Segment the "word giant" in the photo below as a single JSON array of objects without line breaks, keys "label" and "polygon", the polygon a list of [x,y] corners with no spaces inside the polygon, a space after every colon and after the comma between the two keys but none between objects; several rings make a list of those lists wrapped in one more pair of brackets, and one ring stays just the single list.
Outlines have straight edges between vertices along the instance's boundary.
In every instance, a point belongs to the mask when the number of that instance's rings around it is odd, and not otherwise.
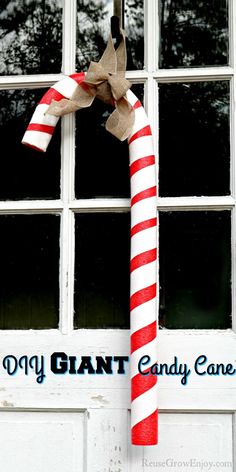
[{"label": "word giant", "polygon": [[[63,352],[55,352],[51,355],[50,362],[50,369],[52,373],[57,375],[60,374],[108,374],[125,374],[125,362],[129,362],[129,356],[96,356],[93,360],[91,356],[82,356],[78,358],[75,356],[69,356]],[[35,355],[31,357],[24,355],[17,359],[17,357],[13,355],[9,355],[4,357],[2,365],[10,376],[15,375],[20,368],[26,376],[27,375],[32,372],[36,375],[36,379],[37,383],[42,384],[46,378],[45,369],[45,360],[44,356],[37,356]]]}]

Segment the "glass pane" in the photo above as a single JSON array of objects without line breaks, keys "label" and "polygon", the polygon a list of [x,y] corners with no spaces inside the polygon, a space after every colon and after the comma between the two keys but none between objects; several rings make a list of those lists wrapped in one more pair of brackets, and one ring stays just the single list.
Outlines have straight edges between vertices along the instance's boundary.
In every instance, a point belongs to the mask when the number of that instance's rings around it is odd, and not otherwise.
[{"label": "glass pane", "polygon": [[0,171],[0,199],[4,200],[52,198],[59,198],[60,194],[60,127],[59,123],[49,146],[48,151],[44,154],[26,147],[21,144],[22,138],[38,102],[45,92],[45,88],[40,90],[16,90],[0,91],[0,136],[1,148]]},{"label": "glass pane", "polygon": [[159,85],[160,101],[160,196],[201,196],[226,195],[230,193],[230,152],[229,105],[230,97],[229,82],[225,81],[216,82],[184,83]]},{"label": "glass pane", "polygon": [[59,296],[59,234],[60,218],[52,215],[19,215],[15,216],[0,216],[0,329],[26,329],[57,328],[58,324]]},{"label": "glass pane", "polygon": [[130,229],[130,214],[81,214],[76,216],[76,242],[75,265],[75,328],[129,328],[129,259],[130,245],[129,241]]},{"label": "glass pane", "polygon": [[160,67],[164,68],[208,66],[228,65],[229,36],[228,19],[228,0],[159,0],[160,8]]},{"label": "glass pane", "polygon": [[62,25],[62,0],[23,0],[19,1],[7,0],[1,0],[0,11],[0,53],[1,57],[0,70],[0,74],[4,75],[48,73],[56,73],[61,71]]},{"label": "glass pane", "polygon": [[[78,71],[86,70],[91,60],[98,61],[101,57],[105,48],[110,32],[110,18],[113,14],[113,0],[79,0],[77,3],[77,20],[78,24],[77,39],[77,43],[76,66]],[[144,13],[143,0],[125,0],[125,28],[127,39],[127,70],[138,69],[142,69],[144,60]]]},{"label": "glass pane", "polygon": [[166,328],[221,329],[231,327],[231,235],[231,213],[226,211],[216,212],[192,212],[183,212],[160,213],[160,325]]},{"label": "glass pane", "polygon": [[[76,198],[111,197],[130,197],[129,169],[129,154],[127,141],[122,142],[106,131],[105,126],[107,119],[112,112],[113,108],[96,99],[92,106],[76,113],[76,159],[75,186]],[[132,89],[139,99],[143,100],[143,85],[134,85]]]}]

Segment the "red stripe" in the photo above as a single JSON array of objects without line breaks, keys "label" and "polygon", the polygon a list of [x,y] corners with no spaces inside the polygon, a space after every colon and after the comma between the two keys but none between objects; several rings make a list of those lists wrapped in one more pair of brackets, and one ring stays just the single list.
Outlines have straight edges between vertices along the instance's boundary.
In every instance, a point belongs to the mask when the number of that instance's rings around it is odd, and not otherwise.
[{"label": "red stripe", "polygon": [[[52,101],[52,100],[59,101],[62,99],[67,98],[62,94],[52,87],[43,95],[43,96],[39,103],[40,104],[46,104],[50,105]],[[80,83],[84,80],[85,76],[85,74],[83,73],[77,73],[69,76],[71,78],[77,83],[79,84]]]},{"label": "red stripe", "polygon": [[143,128],[137,132],[132,136],[131,137],[129,141],[129,145],[130,144],[135,140],[141,137],[146,136],[152,135],[150,125],[147,125],[147,126]]},{"label": "red stripe", "polygon": [[155,298],[156,294],[156,283],[152,285],[144,288],[134,293],[130,298],[130,309],[131,311],[138,306],[143,304],[149,301],[154,298]]},{"label": "red stripe", "polygon": [[134,426],[133,426],[131,434],[132,438],[132,444],[135,445],[144,445],[142,446],[156,445],[158,442],[158,410],[155,410],[151,415],[138,423]]},{"label": "red stripe", "polygon": [[135,104],[134,104],[132,108],[135,109],[142,107],[142,104],[138,99]]},{"label": "red stripe", "polygon": [[134,162],[130,167],[130,176],[132,177],[135,173],[144,168],[155,164],[155,157],[156,156],[153,155],[149,156],[143,157]]},{"label": "red stripe", "polygon": [[131,237],[135,235],[137,233],[144,230],[148,229],[157,225],[157,218],[152,218],[150,219],[149,219],[137,224],[131,228]]},{"label": "red stripe", "polygon": [[52,100],[59,101],[65,98],[65,96],[60,93],[52,87],[43,95],[43,96],[39,103],[40,104],[45,104],[50,105],[52,101]]},{"label": "red stripe", "polygon": [[76,81],[78,84],[82,82],[83,81],[85,77],[85,73],[83,72],[79,73],[71,74],[69,77]]},{"label": "red stripe", "polygon": [[[138,349],[143,346],[144,346],[152,341],[156,338],[156,321],[154,321],[154,322],[138,330],[131,335],[131,354]],[[147,377],[149,376],[145,376],[145,378]],[[141,377],[143,377],[142,374]],[[150,376],[153,377],[153,375]]]},{"label": "red stripe", "polygon": [[91,91],[91,87],[86,83],[85,82],[81,82],[80,85],[81,88],[87,93],[91,96],[94,96],[94,93]]},{"label": "red stripe", "polygon": [[52,135],[55,129],[55,127],[53,126],[44,125],[42,124],[30,123],[28,126],[27,131],[37,131],[47,133]]},{"label": "red stripe", "polygon": [[155,196],[156,196],[156,186],[150,188],[140,192],[134,196],[131,200],[131,206],[132,206],[142,200],[145,199]]},{"label": "red stripe", "polygon": [[[139,373],[138,374],[134,376],[131,380],[131,401],[133,401],[138,397],[143,394],[154,386],[157,382],[157,376],[151,374],[147,375],[143,375]],[[143,371],[144,373],[149,371],[149,369]]]},{"label": "red stripe", "polygon": [[151,249],[140,254],[139,254],[132,259],[130,263],[130,272],[131,272],[137,269],[142,266],[152,262],[156,260],[157,256],[157,252],[156,247],[155,249]]}]

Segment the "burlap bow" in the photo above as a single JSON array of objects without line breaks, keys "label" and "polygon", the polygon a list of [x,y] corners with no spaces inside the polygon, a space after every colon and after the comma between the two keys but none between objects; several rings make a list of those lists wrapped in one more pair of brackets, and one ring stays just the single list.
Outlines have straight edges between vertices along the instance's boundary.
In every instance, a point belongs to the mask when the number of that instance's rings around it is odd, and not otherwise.
[{"label": "burlap bow", "polygon": [[84,81],[78,86],[73,94],[71,99],[63,99],[59,101],[53,100],[48,109],[47,113],[58,116],[62,116],[69,113],[74,112],[82,108],[90,107],[95,97],[100,98],[104,103],[115,105],[115,109],[106,122],[106,129],[112,134],[122,141],[126,139],[130,135],[134,122],[134,112],[131,105],[126,98],[126,92],[131,87],[131,83],[125,79],[126,61],[126,55],[125,38],[123,30],[120,30],[122,39],[117,49],[115,51],[111,35],[106,48],[99,62],[91,62]]}]

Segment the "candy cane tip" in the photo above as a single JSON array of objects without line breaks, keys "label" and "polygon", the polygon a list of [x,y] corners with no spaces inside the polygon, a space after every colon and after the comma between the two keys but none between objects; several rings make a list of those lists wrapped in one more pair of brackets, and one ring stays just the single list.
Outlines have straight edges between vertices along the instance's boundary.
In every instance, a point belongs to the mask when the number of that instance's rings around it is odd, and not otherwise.
[{"label": "candy cane tip", "polygon": [[27,147],[38,151],[42,153],[44,153],[47,151],[45,150],[40,148],[35,145],[33,145],[27,142],[22,140],[21,142],[22,144],[23,145]]}]

